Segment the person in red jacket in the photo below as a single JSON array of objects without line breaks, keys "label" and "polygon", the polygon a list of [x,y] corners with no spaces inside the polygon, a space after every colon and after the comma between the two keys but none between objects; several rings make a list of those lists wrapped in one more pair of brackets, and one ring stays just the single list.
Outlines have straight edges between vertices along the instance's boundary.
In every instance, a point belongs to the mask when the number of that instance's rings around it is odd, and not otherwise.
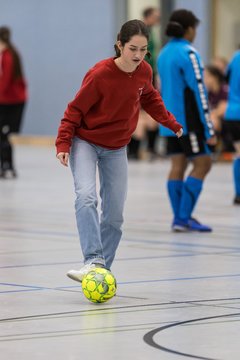
[{"label": "person in red jacket", "polygon": [[[115,45],[116,57],[102,60],[89,70],[83,80],[82,85],[73,101],[69,103],[59,128],[56,141],[57,157],[63,165],[67,166],[69,158],[74,181],[76,197],[75,205],[77,225],[85,264],[80,270],[71,270],[66,274],[72,279],[81,282],[84,275],[94,267],[101,266],[110,269],[122,234],[123,212],[127,189],[127,159],[126,148],[137,125],[140,106],[153,117],[156,121],[169,128],[179,137],[182,135],[182,127],[166,109],[159,93],[152,85],[152,70],[150,66],[144,59],[148,51],[148,30],[145,24],[139,20],[132,20],[125,23],[122,27]],[[96,171],[97,165],[99,174],[101,205],[101,218],[99,222],[97,207],[96,178]]]},{"label": "person in red jacket", "polygon": [[15,133],[20,131],[21,121],[24,107],[27,97],[26,88],[26,84],[24,79],[20,56],[11,42],[11,30],[7,27],[0,27],[0,161],[1,165],[0,172],[0,177],[4,178],[11,177],[16,177],[16,171],[13,162],[13,153],[12,146],[9,140],[10,133],[15,132]]}]

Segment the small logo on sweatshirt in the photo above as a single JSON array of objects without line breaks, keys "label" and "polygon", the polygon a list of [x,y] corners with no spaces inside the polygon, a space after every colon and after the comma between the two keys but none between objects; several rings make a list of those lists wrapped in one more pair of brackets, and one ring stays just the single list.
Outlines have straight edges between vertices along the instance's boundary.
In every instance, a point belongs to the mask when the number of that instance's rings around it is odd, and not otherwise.
[{"label": "small logo on sweatshirt", "polygon": [[143,92],[144,87],[140,87],[138,90],[139,94],[139,96],[141,96]]}]

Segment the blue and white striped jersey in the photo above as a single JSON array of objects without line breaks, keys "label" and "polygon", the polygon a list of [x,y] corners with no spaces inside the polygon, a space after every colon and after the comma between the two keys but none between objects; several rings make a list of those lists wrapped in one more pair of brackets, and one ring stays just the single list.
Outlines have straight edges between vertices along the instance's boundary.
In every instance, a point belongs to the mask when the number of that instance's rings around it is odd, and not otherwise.
[{"label": "blue and white striped jersey", "polygon": [[[184,133],[186,135],[192,132],[200,132],[207,139],[214,135],[213,125],[210,119],[207,94],[203,79],[203,66],[199,55],[190,42],[184,39],[173,38],[161,50],[157,60],[157,67],[161,82],[161,94],[167,109],[174,114],[178,122],[182,124]],[[174,136],[168,129],[161,126],[161,135],[166,136]]]},{"label": "blue and white striped jersey", "polygon": [[228,100],[225,116],[224,118],[225,120],[240,121],[240,50],[239,50],[234,53],[234,54],[228,66],[227,71],[227,76],[229,85],[229,89]]}]

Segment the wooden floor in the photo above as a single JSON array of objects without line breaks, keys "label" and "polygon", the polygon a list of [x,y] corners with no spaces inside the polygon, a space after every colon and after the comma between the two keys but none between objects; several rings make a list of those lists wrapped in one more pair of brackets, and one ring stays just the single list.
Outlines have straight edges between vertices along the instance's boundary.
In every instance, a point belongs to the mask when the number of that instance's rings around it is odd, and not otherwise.
[{"label": "wooden floor", "polygon": [[76,229],[73,204],[74,200],[72,178],[69,170],[59,165],[55,157],[55,148],[17,145],[16,156],[19,178],[15,180],[0,180],[0,309],[1,313],[0,328],[0,355],[2,360],[38,360],[42,359],[65,360],[113,360],[182,359],[180,358],[240,360],[240,207],[233,206],[232,174],[230,163],[216,163],[208,177],[195,214],[201,221],[213,226],[214,232],[210,234],[175,234],[170,231],[171,215],[165,185],[169,164],[167,160],[152,162],[130,162],[129,167],[129,191],[125,214],[124,235],[112,270],[118,280],[118,292],[116,297],[104,304],[95,305],[87,301],[81,291],[81,286],[67,278],[65,274],[69,269],[80,267],[82,259]]}]

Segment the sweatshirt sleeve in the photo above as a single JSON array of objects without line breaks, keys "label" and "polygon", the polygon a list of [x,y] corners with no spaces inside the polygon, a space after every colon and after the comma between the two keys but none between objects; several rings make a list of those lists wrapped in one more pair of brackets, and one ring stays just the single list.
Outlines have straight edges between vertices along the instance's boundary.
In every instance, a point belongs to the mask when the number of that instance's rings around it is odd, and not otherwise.
[{"label": "sweatshirt sleeve", "polygon": [[92,71],[90,70],[84,78],[80,89],[73,100],[68,105],[60,124],[56,141],[57,154],[60,152],[70,152],[70,149],[75,132],[75,129],[81,126],[82,120],[87,112],[89,111],[92,106],[97,103],[101,96],[97,84],[97,78],[94,76]]},{"label": "sweatshirt sleeve", "polygon": [[173,114],[169,112],[166,108],[162,99],[158,91],[153,87],[151,77],[151,72],[150,75],[149,80],[141,96],[140,102],[143,109],[155,120],[162,125],[168,128],[174,132],[175,133],[177,133],[182,127],[182,125],[177,122]]},{"label": "sweatshirt sleeve", "polygon": [[11,82],[13,74],[13,59],[11,53],[8,51],[4,51],[0,56],[0,94],[3,95],[9,86]]}]

